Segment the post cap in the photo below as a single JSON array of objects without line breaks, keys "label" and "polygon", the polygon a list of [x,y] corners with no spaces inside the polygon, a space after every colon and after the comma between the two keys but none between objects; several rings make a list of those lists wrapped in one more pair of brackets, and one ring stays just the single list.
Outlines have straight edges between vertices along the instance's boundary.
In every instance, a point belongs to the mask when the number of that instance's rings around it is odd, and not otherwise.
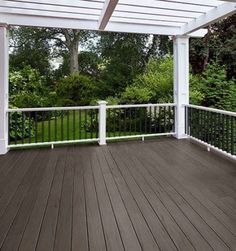
[{"label": "post cap", "polygon": [[102,105],[104,105],[108,103],[107,101],[101,101],[103,100],[96,102],[100,105],[104,104]]}]

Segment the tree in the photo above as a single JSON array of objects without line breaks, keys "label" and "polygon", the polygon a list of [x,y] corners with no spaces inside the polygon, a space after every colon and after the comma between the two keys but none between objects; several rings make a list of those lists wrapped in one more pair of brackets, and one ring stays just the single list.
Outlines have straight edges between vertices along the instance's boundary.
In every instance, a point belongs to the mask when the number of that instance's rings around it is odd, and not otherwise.
[{"label": "tree", "polygon": [[226,67],[216,62],[212,62],[212,63],[208,65],[206,69],[202,75],[198,75],[192,76],[190,83],[191,97],[191,102],[203,106],[210,107],[227,110],[232,111],[236,111],[236,81],[227,79],[226,71]]},{"label": "tree", "polygon": [[162,42],[163,37],[157,36],[135,34],[115,33],[101,33],[97,47],[97,53],[101,56],[103,64],[104,69],[101,75],[101,87],[105,96],[113,96],[124,91],[124,90],[128,85],[132,84],[134,78],[140,73],[144,72],[146,65],[151,57],[156,58],[165,55],[169,53],[169,49],[166,48],[164,51],[160,51],[160,46]]},{"label": "tree", "polygon": [[195,38],[190,40],[190,60],[192,68],[194,74],[200,74],[206,70],[208,64],[212,61],[218,61],[222,64],[226,66],[227,74],[228,79],[232,78],[236,78],[236,43],[236,14],[209,26],[208,27],[208,32],[206,36],[202,39],[197,39]]},{"label": "tree", "polygon": [[69,61],[69,73],[79,72],[78,62],[79,44],[83,45],[87,39],[90,35],[90,32],[85,32],[72,29],[41,28],[15,27],[11,29],[11,37],[10,41],[11,51],[10,63],[13,68],[22,68],[27,65],[30,65],[33,69],[38,69],[41,74],[47,76],[51,70],[50,61],[53,57],[59,57],[63,56],[68,55]]},{"label": "tree", "polygon": [[50,63],[51,57],[51,52],[49,40],[47,38],[47,34],[45,29],[40,29],[20,27],[14,27],[10,29],[10,68],[14,70],[21,70],[28,66],[32,68],[37,70],[40,74],[47,77],[50,75],[51,67]]}]

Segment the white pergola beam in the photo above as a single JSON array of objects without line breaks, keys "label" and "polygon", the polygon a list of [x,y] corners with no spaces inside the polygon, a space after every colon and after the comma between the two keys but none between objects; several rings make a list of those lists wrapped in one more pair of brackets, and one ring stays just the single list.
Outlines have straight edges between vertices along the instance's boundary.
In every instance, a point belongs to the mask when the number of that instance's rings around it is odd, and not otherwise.
[{"label": "white pergola beam", "polygon": [[[9,14],[0,14],[0,23],[8,23],[9,25],[22,26],[38,27],[55,28],[75,29],[92,30],[97,30],[97,20],[91,20],[67,18],[62,18],[58,16],[57,17],[41,16],[40,15],[36,16],[27,15]],[[175,35],[180,34],[180,27],[171,27],[141,24],[119,23],[117,22],[109,22],[106,28],[106,31],[115,32],[133,33],[148,34],[171,35]]]},{"label": "white pergola beam", "polygon": [[115,9],[117,5],[119,0],[106,0],[104,4],[98,24],[98,29],[100,30],[104,30],[106,27]]},{"label": "white pergola beam", "polygon": [[236,3],[225,3],[216,7],[207,13],[203,15],[202,15],[195,20],[191,21],[187,24],[185,24],[182,28],[182,35],[186,35],[199,29],[217,21],[222,18],[226,17],[235,13],[236,13]]}]

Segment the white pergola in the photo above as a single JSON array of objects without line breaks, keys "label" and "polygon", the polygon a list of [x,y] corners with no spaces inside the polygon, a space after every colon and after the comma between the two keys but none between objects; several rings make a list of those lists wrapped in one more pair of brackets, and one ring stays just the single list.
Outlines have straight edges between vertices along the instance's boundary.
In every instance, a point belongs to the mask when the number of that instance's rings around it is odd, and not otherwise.
[{"label": "white pergola", "polygon": [[111,32],[119,32],[149,34],[155,34],[173,36],[174,46],[174,97],[177,108],[175,126],[176,124],[176,136],[178,139],[185,137],[185,118],[184,105],[189,104],[189,37],[203,37],[207,32],[204,27],[222,18],[236,13],[236,0],[225,1],[213,0],[59,0],[55,1],[49,0],[0,0],[0,154],[7,153],[8,137],[8,74],[9,57],[8,42],[8,26],[27,26],[42,27],[65,28],[89,30],[97,30]]}]

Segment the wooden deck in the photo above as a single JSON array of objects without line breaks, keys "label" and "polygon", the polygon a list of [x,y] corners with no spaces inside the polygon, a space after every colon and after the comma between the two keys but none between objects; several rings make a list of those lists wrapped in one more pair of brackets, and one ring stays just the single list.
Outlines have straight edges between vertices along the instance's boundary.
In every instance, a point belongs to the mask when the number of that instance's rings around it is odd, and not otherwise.
[{"label": "wooden deck", "polygon": [[179,141],[172,139],[163,139],[155,141],[120,143],[109,144],[105,147],[93,146],[71,146],[59,148],[52,150],[46,149],[36,150],[14,151],[0,158],[0,250],[36,251],[104,251],[108,250],[117,251],[188,250],[199,250],[203,251],[212,250],[236,250],[236,165],[185,140]]}]

